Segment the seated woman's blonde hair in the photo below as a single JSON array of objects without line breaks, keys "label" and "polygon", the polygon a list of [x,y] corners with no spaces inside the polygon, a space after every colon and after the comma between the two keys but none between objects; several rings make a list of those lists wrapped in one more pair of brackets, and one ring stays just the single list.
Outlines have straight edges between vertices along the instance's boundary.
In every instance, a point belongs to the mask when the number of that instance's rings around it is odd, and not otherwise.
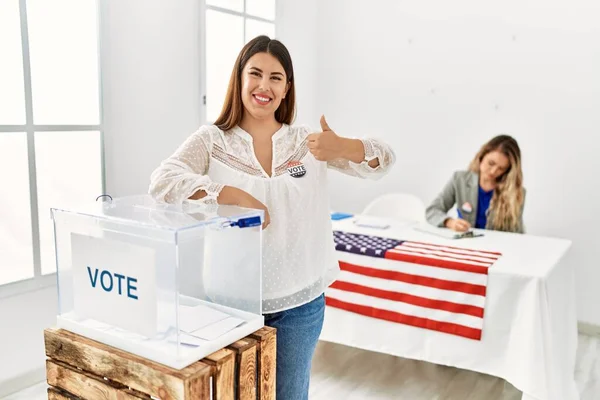
[{"label": "seated woman's blonde hair", "polygon": [[496,230],[513,232],[517,230],[521,216],[522,208],[524,200],[523,177],[521,165],[521,154],[519,146],[515,139],[507,135],[499,135],[484,144],[471,162],[469,168],[473,172],[479,174],[481,162],[486,154],[493,151],[499,151],[505,155],[510,161],[510,167],[497,180],[497,185],[490,203],[489,211],[492,218],[488,223],[489,228]]}]

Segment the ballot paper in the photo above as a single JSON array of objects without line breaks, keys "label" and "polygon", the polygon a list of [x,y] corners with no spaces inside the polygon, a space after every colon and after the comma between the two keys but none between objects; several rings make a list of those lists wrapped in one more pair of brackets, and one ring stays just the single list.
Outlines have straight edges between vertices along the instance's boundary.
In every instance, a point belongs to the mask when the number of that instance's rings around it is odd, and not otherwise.
[{"label": "ballot paper", "polygon": [[201,304],[194,306],[190,306],[180,305],[179,324],[179,329],[184,332],[188,333],[228,318],[229,314],[216,310],[208,306]]},{"label": "ballot paper", "polygon": [[245,322],[244,320],[239,318],[233,317],[229,317],[225,319],[199,329],[190,333],[192,336],[209,341],[214,340],[239,326]]},{"label": "ballot paper", "polygon": [[180,342],[191,345],[200,345],[205,341],[214,340],[239,326],[245,322],[243,319],[235,317],[202,304],[191,306],[180,305],[179,325],[180,327]]}]

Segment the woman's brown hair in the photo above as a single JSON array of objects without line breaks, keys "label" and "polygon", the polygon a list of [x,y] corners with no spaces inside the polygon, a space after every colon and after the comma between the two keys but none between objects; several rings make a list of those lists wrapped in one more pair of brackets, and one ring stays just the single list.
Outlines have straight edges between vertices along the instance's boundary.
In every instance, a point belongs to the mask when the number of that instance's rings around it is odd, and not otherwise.
[{"label": "woman's brown hair", "polygon": [[253,56],[258,53],[264,52],[272,55],[280,62],[284,69],[289,87],[285,96],[275,113],[275,117],[278,122],[286,124],[292,124],[295,116],[295,92],[293,66],[290,54],[285,46],[279,41],[275,39],[271,39],[267,36],[262,35],[255,38],[248,42],[242,49],[237,58],[232,71],[226,95],[221,113],[214,123],[218,127],[223,131],[227,131],[238,125],[241,121],[243,116],[244,110],[241,94],[242,71],[249,59]]}]

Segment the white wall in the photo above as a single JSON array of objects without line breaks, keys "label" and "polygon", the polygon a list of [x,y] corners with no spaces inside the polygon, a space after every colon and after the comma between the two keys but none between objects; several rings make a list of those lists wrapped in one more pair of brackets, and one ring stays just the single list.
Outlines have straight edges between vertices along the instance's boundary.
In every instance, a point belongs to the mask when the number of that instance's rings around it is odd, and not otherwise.
[{"label": "white wall", "polygon": [[200,124],[201,101],[200,78],[199,2],[195,0],[164,1],[160,0],[130,0],[126,1],[102,1],[101,51],[102,63],[106,179],[107,193],[118,196],[146,193],[151,172],[159,162],[171,154]]},{"label": "white wall", "polygon": [[294,68],[297,110],[296,123],[309,125],[315,129],[319,127],[320,110],[318,109],[317,94],[318,84],[316,43],[318,43],[318,34],[317,29],[318,25],[317,4],[318,0],[288,1],[278,1],[276,9],[276,38],[282,41],[288,49],[292,58]]},{"label": "white wall", "polygon": [[[528,190],[524,220],[530,233],[570,238],[574,243],[567,260],[576,269],[578,290],[578,319],[600,325],[600,274],[598,237],[600,189],[596,184],[600,166],[600,74],[600,4],[592,0],[478,2],[461,0],[447,3],[438,1],[405,2],[382,0],[326,0],[317,4],[318,23],[316,41],[291,54],[296,59],[314,57],[309,50],[317,53],[317,88],[312,107],[326,114],[330,125],[342,135],[377,135],[388,141],[396,150],[399,161],[391,175],[380,182],[362,182],[338,176],[332,186],[332,205],[339,210],[359,211],[377,194],[394,191],[414,192],[426,202],[431,201],[454,170],[465,168],[481,144],[496,134],[507,133],[516,137],[522,149],[525,184]],[[304,21],[308,29],[293,31],[281,39],[292,43],[314,39],[311,21]],[[285,14],[279,25],[299,24],[296,16]],[[292,0],[279,1],[282,8],[295,7]]]},{"label": "white wall", "polygon": [[0,377],[0,398],[34,383],[45,379],[45,352],[43,334],[44,329],[55,324],[57,312],[57,300],[56,285],[48,288],[11,297],[0,299],[0,315],[2,319],[0,326]]}]

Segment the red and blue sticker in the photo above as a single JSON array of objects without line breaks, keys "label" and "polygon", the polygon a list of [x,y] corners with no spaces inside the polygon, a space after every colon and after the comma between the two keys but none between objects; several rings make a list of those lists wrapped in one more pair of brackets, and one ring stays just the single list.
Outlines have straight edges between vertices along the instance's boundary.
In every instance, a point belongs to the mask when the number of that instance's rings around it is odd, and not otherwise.
[{"label": "red and blue sticker", "polygon": [[303,163],[299,161],[292,161],[287,164],[287,170],[289,174],[290,175],[295,178],[299,178],[305,176],[306,172],[306,169]]}]

